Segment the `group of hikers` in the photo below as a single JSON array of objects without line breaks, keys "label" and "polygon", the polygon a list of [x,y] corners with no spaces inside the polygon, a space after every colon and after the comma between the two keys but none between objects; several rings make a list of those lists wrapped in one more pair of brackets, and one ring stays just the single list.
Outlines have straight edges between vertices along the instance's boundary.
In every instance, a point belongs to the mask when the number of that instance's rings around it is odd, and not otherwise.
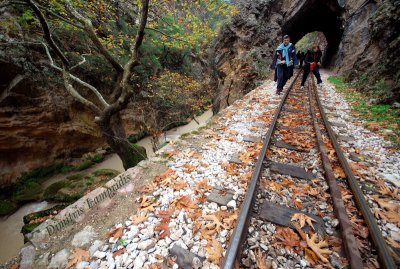
[{"label": "group of hikers", "polygon": [[321,74],[320,76],[319,68],[321,65],[322,53],[318,45],[313,45],[311,50],[309,50],[305,53],[301,52],[296,53],[296,49],[294,45],[290,42],[290,38],[287,34],[283,38],[283,42],[276,49],[271,67],[275,70],[275,80],[277,83],[277,89],[276,93],[279,95],[281,94],[286,83],[293,75],[294,71],[294,67],[298,64],[301,69],[304,63],[304,68],[303,76],[301,84],[301,88],[303,89],[310,72],[314,72],[313,73],[317,79],[318,86],[322,86]]}]

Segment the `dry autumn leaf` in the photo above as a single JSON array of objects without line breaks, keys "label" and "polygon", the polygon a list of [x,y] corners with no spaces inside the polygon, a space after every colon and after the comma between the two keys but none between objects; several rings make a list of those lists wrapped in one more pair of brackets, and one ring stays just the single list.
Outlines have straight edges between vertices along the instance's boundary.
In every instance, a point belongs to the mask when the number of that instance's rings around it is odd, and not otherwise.
[{"label": "dry autumn leaf", "polygon": [[66,267],[67,268],[71,268],[78,263],[82,261],[88,261],[90,256],[88,251],[79,248],[75,248],[74,252],[70,255],[68,259],[69,261]]},{"label": "dry autumn leaf", "polygon": [[188,210],[192,209],[196,209],[197,207],[196,203],[189,197],[191,196],[180,196],[176,198],[175,198],[172,203],[176,208],[180,210],[180,209],[184,209]]},{"label": "dry autumn leaf", "polygon": [[300,213],[293,214],[291,221],[295,221],[299,222],[300,226],[300,228],[302,228],[304,227],[306,223],[314,230],[314,228],[312,222],[317,222],[314,219],[304,214]]},{"label": "dry autumn leaf", "polygon": [[122,248],[118,250],[113,253],[112,257],[114,258],[121,255],[125,252],[125,248]]},{"label": "dry autumn leaf", "polygon": [[275,235],[276,238],[281,241],[281,243],[287,247],[295,247],[300,245],[300,239],[298,235],[290,228],[286,227],[286,228],[279,227],[276,232]]},{"label": "dry autumn leaf", "polygon": [[399,208],[399,203],[390,203],[393,202],[389,199],[379,198],[379,196],[377,195],[372,196],[374,199],[378,204],[381,208],[386,210],[389,211],[397,212]]},{"label": "dry autumn leaf", "polygon": [[147,196],[141,196],[143,197],[139,198],[140,205],[140,209],[141,213],[147,214],[149,212],[153,212],[155,211],[155,207],[159,205],[159,203],[152,198]]},{"label": "dry autumn leaf", "polygon": [[133,216],[130,217],[131,220],[133,224],[137,225],[141,223],[142,223],[147,220],[148,216],[147,218],[147,213],[145,212],[140,212],[140,210],[138,210],[137,214]]},{"label": "dry autumn leaf", "polygon": [[307,234],[306,236],[306,240],[307,244],[309,247],[317,256],[321,261],[327,264],[330,264],[329,260],[325,257],[325,255],[329,255],[333,252],[326,247],[328,247],[328,243],[326,241],[322,240],[321,239],[318,243],[318,237],[317,233],[315,233],[311,235],[311,239]]},{"label": "dry autumn leaf", "polygon": [[157,232],[160,232],[160,238],[163,239],[168,236],[170,236],[170,230],[167,222],[162,222],[156,225],[154,230]]},{"label": "dry autumn leaf", "polygon": [[108,237],[118,239],[123,235],[123,232],[124,228],[122,227],[118,227],[120,228],[115,228],[108,233]]},{"label": "dry autumn leaf", "polygon": [[203,193],[211,190],[213,188],[209,185],[208,180],[205,179],[197,183],[195,188],[194,189],[195,193],[198,194],[203,194]]},{"label": "dry autumn leaf", "polygon": [[266,261],[266,255],[262,253],[263,252],[259,249],[255,252],[256,260],[256,268],[261,269],[270,269],[272,267],[272,263]]},{"label": "dry autumn leaf", "polygon": [[207,247],[205,248],[207,252],[209,261],[216,264],[220,264],[222,257],[223,250],[222,246],[217,240],[213,238]]},{"label": "dry autumn leaf", "polygon": [[187,187],[188,187],[188,185],[185,181],[181,180],[179,181],[177,181],[171,184],[170,186],[174,191],[178,191],[183,189]]}]

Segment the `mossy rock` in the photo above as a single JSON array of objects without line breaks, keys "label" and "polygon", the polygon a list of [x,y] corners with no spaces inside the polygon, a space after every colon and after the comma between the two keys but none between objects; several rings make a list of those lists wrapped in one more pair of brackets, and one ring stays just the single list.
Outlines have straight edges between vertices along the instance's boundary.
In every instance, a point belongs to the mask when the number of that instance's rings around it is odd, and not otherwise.
[{"label": "mossy rock", "polygon": [[95,171],[91,174],[97,178],[98,177],[105,177],[109,180],[115,177],[120,174],[120,172],[116,170],[112,169],[100,169]]},{"label": "mossy rock", "polygon": [[120,173],[116,170],[108,169],[101,169],[96,171],[91,174],[86,174],[80,173],[67,177],[66,180],[54,183],[47,188],[44,193],[44,199],[48,201],[59,202],[71,203],[81,198],[84,194],[93,189],[104,184],[106,182]]},{"label": "mossy rock", "polygon": [[128,167],[133,167],[143,160],[145,160],[147,157],[146,149],[143,147],[136,144],[131,144],[131,148],[132,150],[130,158],[129,157],[129,162]]},{"label": "mossy rock", "polygon": [[84,162],[79,165],[76,169],[78,171],[86,170],[87,169],[93,165],[95,163],[91,160],[85,160]]},{"label": "mossy rock", "polygon": [[22,202],[35,201],[40,199],[43,191],[41,184],[40,184],[36,182],[27,182],[27,183],[23,185],[20,189],[17,190],[13,198],[17,202]]},{"label": "mossy rock", "polygon": [[8,201],[4,200],[0,200],[0,216],[8,215],[16,211],[17,209],[17,205],[15,203]]},{"label": "mossy rock", "polygon": [[51,215],[55,215],[58,214],[58,213],[69,205],[68,203],[63,203],[65,204],[60,204],[56,205],[51,208],[32,213],[29,214],[24,216],[23,219],[24,224],[28,224],[33,221],[39,218],[44,218]]},{"label": "mossy rock", "polygon": [[21,233],[25,235],[26,234],[30,233],[37,227],[41,224],[40,221],[39,223],[25,224],[21,229]]},{"label": "mossy rock", "polygon": [[92,159],[93,162],[97,163],[101,163],[103,160],[104,162],[105,156],[101,154],[96,154]]}]

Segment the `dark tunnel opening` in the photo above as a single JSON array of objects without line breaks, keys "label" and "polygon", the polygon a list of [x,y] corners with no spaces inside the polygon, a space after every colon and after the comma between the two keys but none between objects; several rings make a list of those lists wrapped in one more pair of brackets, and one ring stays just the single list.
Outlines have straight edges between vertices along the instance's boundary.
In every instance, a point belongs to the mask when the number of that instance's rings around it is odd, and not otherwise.
[{"label": "dark tunnel opening", "polygon": [[293,44],[297,43],[300,39],[308,33],[314,32],[316,31],[324,33],[328,44],[326,50],[323,60],[323,66],[328,67],[332,65],[340,44],[343,33],[343,29],[341,16],[342,10],[337,1],[335,0],[311,0],[306,2],[297,13],[287,21],[284,24],[282,29],[284,34],[289,34]]}]

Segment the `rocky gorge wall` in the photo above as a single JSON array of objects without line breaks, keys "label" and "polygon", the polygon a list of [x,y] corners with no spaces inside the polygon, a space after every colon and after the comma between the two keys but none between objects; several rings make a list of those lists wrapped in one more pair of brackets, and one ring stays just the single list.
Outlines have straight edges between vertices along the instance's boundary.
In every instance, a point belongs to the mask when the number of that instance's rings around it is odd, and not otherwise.
[{"label": "rocky gorge wall", "polygon": [[[106,145],[98,129],[93,120],[94,116],[78,102],[68,95],[61,83],[57,81],[58,76],[46,69],[46,65],[40,66],[44,72],[36,70],[37,66],[25,55],[18,57],[11,58],[9,53],[2,51],[0,57],[0,186],[14,181],[23,173],[39,167],[44,167],[56,163],[68,163],[88,152],[93,151]],[[135,130],[132,119],[131,112],[128,108],[124,115],[126,128],[129,133]],[[34,63],[41,65],[40,60]]]},{"label": "rocky gorge wall", "polygon": [[382,78],[387,85],[388,91],[386,97],[392,96],[399,100],[399,71],[393,67],[399,64],[400,59],[395,54],[395,49],[399,44],[400,1],[388,0],[384,1],[346,0],[328,0],[324,1],[312,0],[261,0],[249,1],[241,0],[236,3],[239,13],[230,20],[220,31],[215,48],[218,92],[214,101],[214,111],[225,107],[251,90],[258,81],[270,73],[269,68],[274,50],[279,43],[283,34],[290,34],[294,44],[309,32],[320,31],[325,34],[328,44],[324,65],[333,69],[351,79],[358,79],[363,73],[366,78],[365,88]]}]

